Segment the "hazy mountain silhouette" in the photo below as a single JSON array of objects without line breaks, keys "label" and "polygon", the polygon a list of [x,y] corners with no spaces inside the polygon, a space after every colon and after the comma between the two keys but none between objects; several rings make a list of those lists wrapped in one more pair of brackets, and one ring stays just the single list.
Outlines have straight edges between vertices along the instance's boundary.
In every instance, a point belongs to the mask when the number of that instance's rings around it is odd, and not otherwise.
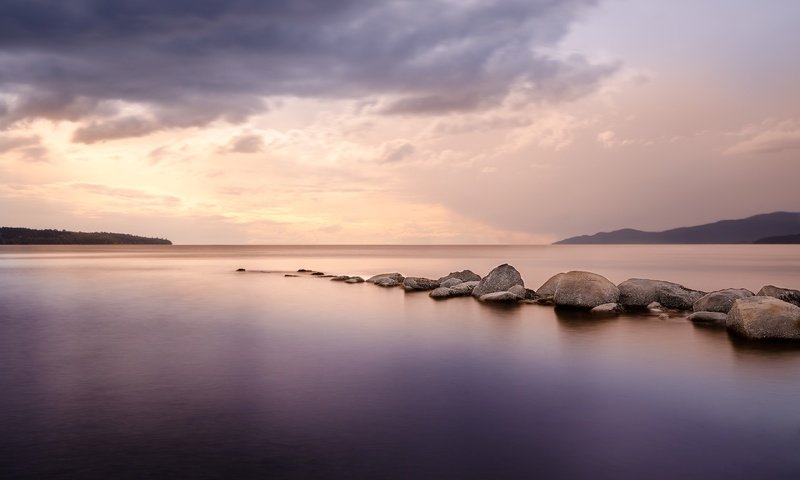
[{"label": "hazy mountain silhouette", "polygon": [[[584,235],[568,238],[554,243],[557,244],[730,244],[765,243],[798,243],[781,241],[780,238],[785,237],[789,240],[800,235],[800,212],[775,212],[766,214],[761,214],[741,219],[720,221],[696,226],[676,228],[658,232],[649,232],[627,228],[610,232],[602,232],[591,235]],[[774,237],[780,237],[777,242]]]},{"label": "hazy mountain silhouette", "polygon": [[154,244],[169,245],[173,243],[167,239],[143,237],[134,235],[117,233],[99,232],[88,233],[84,232],[75,232],[63,230],[47,229],[42,230],[36,229],[8,227],[0,227],[0,245],[89,245],[112,244]]}]

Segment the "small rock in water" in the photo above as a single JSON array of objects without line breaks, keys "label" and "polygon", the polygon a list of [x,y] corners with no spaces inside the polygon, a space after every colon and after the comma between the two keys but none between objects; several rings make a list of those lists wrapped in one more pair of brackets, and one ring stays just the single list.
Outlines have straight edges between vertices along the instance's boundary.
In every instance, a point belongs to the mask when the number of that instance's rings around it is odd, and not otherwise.
[{"label": "small rock in water", "polygon": [[499,292],[494,292],[485,294],[480,296],[479,299],[482,302],[516,302],[520,300],[520,297],[508,291],[503,291]]},{"label": "small rock in water", "polygon": [[445,276],[438,279],[440,284],[450,279],[457,279],[462,282],[471,281],[481,281],[481,276],[475,273],[470,270],[463,270],[456,272],[452,272]]},{"label": "small rock in water", "polygon": [[571,271],[564,274],[560,280],[554,296],[554,302],[557,307],[563,307],[585,309],[590,309],[606,303],[617,303],[620,295],[619,290],[616,286],[603,276],[594,273],[581,271]]},{"label": "small rock in water", "polygon": [[727,319],[728,315],[726,313],[706,311],[698,311],[700,312],[695,312],[687,316],[687,320],[691,321],[695,323],[712,324],[725,326]]},{"label": "small rock in water", "polygon": [[591,313],[614,314],[623,312],[624,308],[620,304],[616,303],[605,303],[607,304],[602,304],[595,307],[591,309]]},{"label": "small rock in water", "polygon": [[507,264],[502,264],[491,271],[486,277],[482,278],[476,287],[472,290],[472,296],[476,297],[480,297],[489,293],[503,292],[516,285],[520,285],[524,287],[524,282],[519,272],[514,267]]},{"label": "small rock in water", "polygon": [[653,302],[657,302],[669,309],[684,310],[691,310],[694,302],[703,296],[705,292],[689,289],[681,285],[667,281],[635,278],[631,278],[619,284],[619,303],[627,307],[645,307]]},{"label": "small rock in water", "polygon": [[440,286],[443,287],[452,287],[459,284],[463,283],[464,281],[458,278],[447,278],[446,280],[442,281],[440,279]]},{"label": "small rock in water", "polygon": [[403,288],[407,291],[421,291],[432,290],[439,287],[438,281],[422,277],[406,277],[403,282]]},{"label": "small rock in water", "polygon": [[[375,275],[367,279],[366,282],[371,283],[377,283],[381,280],[386,279],[390,279],[394,280],[395,284],[390,286],[395,286],[401,284],[405,278],[402,274],[395,272],[392,273],[386,273]],[[386,286],[385,284],[381,286]]]},{"label": "small rock in water", "polygon": [[239,268],[235,271],[238,272],[244,272],[247,271],[243,268]]},{"label": "small rock in water", "polygon": [[713,312],[728,313],[737,299],[755,296],[752,292],[746,289],[738,288],[740,289],[731,288],[722,290],[711,292],[700,298],[693,304],[693,311],[698,312]]},{"label": "small rock in water", "polygon": [[363,283],[366,281],[361,277],[357,276],[353,276],[344,281],[346,282],[344,283],[353,284],[359,283]]},{"label": "small rock in water", "polygon": [[284,277],[299,277],[299,275],[291,274],[285,274]]},{"label": "small rock in water", "polygon": [[524,286],[520,285],[515,285],[510,288],[507,291],[519,297],[519,299],[523,299],[527,298],[528,290]]},{"label": "small rock in water", "polygon": [[430,292],[429,296],[435,299],[441,299],[448,298],[452,296],[452,290],[447,287],[438,287]]},{"label": "small rock in water", "polygon": [[728,318],[726,324],[729,329],[738,334],[751,339],[775,339],[800,341],[800,307],[771,296],[755,296],[736,300],[733,307],[728,314]]},{"label": "small rock in water", "polygon": [[302,268],[297,270],[298,273],[309,273],[313,271],[311,270],[306,269]]},{"label": "small rock in water", "polygon": [[335,281],[342,282],[347,281],[350,277],[351,276],[343,275],[338,275],[340,276],[335,276],[331,278],[331,281]]},{"label": "small rock in water", "polygon": [[759,296],[767,296],[776,298],[800,307],[800,291],[778,287],[772,285],[768,285],[761,288],[757,294]]},{"label": "small rock in water", "polygon": [[393,278],[382,278],[373,282],[375,285],[386,288],[396,287],[403,283]]},{"label": "small rock in water", "polygon": [[325,274],[323,272],[315,271],[310,274],[313,276],[324,276]]},{"label": "small rock in water", "polygon": [[649,310],[652,311],[656,311],[660,312],[663,311],[663,306],[658,302],[655,301],[650,303],[645,307]]}]

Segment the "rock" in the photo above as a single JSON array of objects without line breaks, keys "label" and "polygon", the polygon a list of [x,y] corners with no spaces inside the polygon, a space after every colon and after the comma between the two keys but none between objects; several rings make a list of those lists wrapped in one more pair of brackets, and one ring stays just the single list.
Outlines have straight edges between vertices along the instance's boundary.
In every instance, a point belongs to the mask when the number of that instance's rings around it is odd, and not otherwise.
[{"label": "rock", "polygon": [[386,273],[375,275],[367,279],[366,282],[371,283],[378,283],[378,281],[385,279],[391,279],[395,281],[397,285],[401,284],[405,278],[402,274],[395,272],[391,273]]},{"label": "rock", "polygon": [[728,315],[724,313],[712,311],[699,311],[689,315],[686,319],[695,323],[723,325],[723,327],[726,323]]},{"label": "rock", "polygon": [[285,274],[284,277],[299,277],[299,275],[291,274]]},{"label": "rock", "polygon": [[447,278],[446,280],[442,281],[439,282],[441,287],[452,287],[461,283],[463,283],[463,280],[456,278]]},{"label": "rock", "polygon": [[482,278],[472,292],[472,296],[476,297],[480,297],[486,294],[491,293],[506,291],[510,288],[516,285],[520,285],[524,286],[524,282],[519,272],[514,267],[507,264],[502,264],[491,271],[486,277]]},{"label": "rock", "polygon": [[553,297],[560,281],[564,274],[565,273],[558,273],[549,279],[541,286],[536,291],[536,293],[539,297],[544,298]]},{"label": "rock", "polygon": [[737,299],[728,314],[726,325],[732,331],[747,338],[756,339],[776,339],[800,341],[800,307],[771,296],[754,296],[741,299]]},{"label": "rock", "polygon": [[691,310],[694,303],[706,293],[690,289],[678,284],[666,281],[632,278],[623,282],[618,286],[620,294],[619,303],[627,307],[645,307],[653,302],[658,302],[664,307],[671,309],[684,310]]},{"label": "rock", "polygon": [[522,299],[518,296],[508,291],[502,291],[500,292],[494,292],[485,294],[480,296],[479,299],[482,302],[516,302]]},{"label": "rock", "polygon": [[353,284],[360,283],[364,283],[365,281],[362,277],[358,276],[353,276],[344,281],[346,282],[344,283]]},{"label": "rock", "polygon": [[342,282],[347,281],[350,277],[351,276],[343,275],[338,275],[340,276],[335,276],[330,279],[332,281],[337,281]]},{"label": "rock", "polygon": [[752,292],[746,289],[725,289],[708,293],[693,303],[693,311],[698,312],[713,312],[728,313],[736,299],[750,297],[754,295]]},{"label": "rock", "polygon": [[449,298],[453,296],[451,288],[446,287],[438,287],[430,292],[429,296],[436,299],[440,299]]},{"label": "rock", "polygon": [[421,291],[432,290],[439,287],[438,281],[422,277],[406,277],[403,282],[403,288],[407,291]]},{"label": "rock", "polygon": [[244,272],[247,271],[243,268],[239,268],[235,271],[238,272]]},{"label": "rock", "polygon": [[507,291],[515,295],[521,299],[526,299],[527,297],[528,289],[521,285],[515,285],[510,288]]},{"label": "rock", "polygon": [[470,296],[474,289],[479,283],[479,281],[466,281],[454,286],[455,287],[449,287],[453,294],[450,296]]},{"label": "rock", "polygon": [[660,303],[656,302],[650,302],[646,307],[648,310],[653,311],[659,311],[659,312],[663,310],[663,306]]},{"label": "rock", "polygon": [[659,319],[664,320],[668,320],[670,317],[671,316],[667,313],[660,313],[658,316]]},{"label": "rock", "polygon": [[302,268],[297,270],[298,273],[309,273],[313,271],[311,270],[306,269]]},{"label": "rock", "polygon": [[776,298],[800,307],[800,291],[778,287],[772,285],[768,285],[761,288],[757,294],[759,296],[767,296]]},{"label": "rock", "polygon": [[557,307],[564,307],[590,309],[606,303],[617,303],[619,296],[619,290],[614,284],[604,277],[595,273],[579,271],[571,271],[564,274],[559,281],[554,297],[554,302]]},{"label": "rock", "polygon": [[614,314],[623,312],[624,308],[620,304],[616,303],[606,303],[597,306],[591,309],[591,313]]},{"label": "rock", "polygon": [[386,277],[388,278],[381,278],[371,283],[373,283],[378,286],[386,288],[396,287],[403,283],[395,279]]},{"label": "rock", "polygon": [[323,272],[315,271],[310,274],[313,276],[321,276],[326,275]]},{"label": "rock", "polygon": [[470,270],[463,270],[458,272],[452,272],[446,276],[439,278],[438,280],[440,284],[447,280],[452,279],[457,279],[463,282],[470,281],[481,281],[481,276],[475,273]]}]

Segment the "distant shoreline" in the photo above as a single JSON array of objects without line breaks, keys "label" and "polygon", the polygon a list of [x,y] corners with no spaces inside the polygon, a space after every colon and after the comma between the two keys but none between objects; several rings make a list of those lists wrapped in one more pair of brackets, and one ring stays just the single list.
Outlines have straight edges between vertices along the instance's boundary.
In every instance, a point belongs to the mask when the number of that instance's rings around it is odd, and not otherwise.
[{"label": "distant shoreline", "polygon": [[0,245],[173,245],[169,239],[146,237],[121,233],[99,232],[79,232],[51,229],[36,229],[13,227],[0,227]]}]

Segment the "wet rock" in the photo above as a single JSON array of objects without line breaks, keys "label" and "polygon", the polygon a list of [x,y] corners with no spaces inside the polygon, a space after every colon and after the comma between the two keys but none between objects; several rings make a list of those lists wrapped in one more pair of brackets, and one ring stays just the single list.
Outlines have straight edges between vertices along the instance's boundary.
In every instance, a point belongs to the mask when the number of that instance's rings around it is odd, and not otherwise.
[{"label": "wet rock", "polygon": [[589,309],[608,303],[617,303],[619,296],[619,289],[605,277],[594,273],[581,271],[572,271],[564,274],[559,281],[554,297],[554,303],[558,307]]},{"label": "wet rock", "polygon": [[449,298],[454,296],[451,288],[445,287],[438,287],[430,292],[429,296],[436,299],[442,299]]},{"label": "wet rock", "polygon": [[507,291],[515,295],[521,299],[527,299],[528,289],[521,285],[515,285],[510,288]]},{"label": "wet rock", "polygon": [[746,289],[725,289],[717,291],[711,292],[698,299],[693,305],[694,312],[714,312],[727,313],[732,308],[733,304],[737,299],[750,297],[754,295],[752,292]]},{"label": "wet rock", "polygon": [[432,290],[439,287],[438,281],[422,277],[406,277],[403,282],[403,288],[407,291],[423,291]]},{"label": "wet rock", "polygon": [[302,268],[297,270],[297,273],[309,273],[313,271],[311,270]]},{"label": "wet rock", "polygon": [[331,281],[335,281],[342,282],[347,281],[350,277],[351,276],[343,275],[338,275],[340,276],[335,276],[330,279]]},{"label": "wet rock", "polygon": [[447,278],[446,280],[442,281],[439,282],[441,287],[452,287],[459,284],[464,282],[463,280],[456,278]]},{"label": "wet rock", "polygon": [[500,292],[494,292],[485,294],[480,296],[479,299],[482,302],[518,302],[521,298],[517,295],[508,291],[502,291]]},{"label": "wet rock", "polygon": [[373,282],[375,285],[386,288],[396,287],[403,284],[399,281],[393,278],[382,278]]},{"label": "wet rock", "polygon": [[489,293],[501,292],[506,291],[510,288],[516,285],[524,286],[524,282],[519,272],[514,267],[507,264],[502,264],[491,271],[486,277],[482,278],[472,292],[473,297],[480,297]]},{"label": "wet rock", "polygon": [[402,274],[395,272],[391,273],[384,273],[372,276],[365,281],[371,283],[376,283],[381,280],[386,279],[390,279],[394,280],[396,285],[402,284],[405,278]]},{"label": "wet rock", "polygon": [[315,271],[310,274],[313,276],[324,276],[325,274],[323,272]]},{"label": "wet rock", "polygon": [[344,281],[346,282],[344,283],[353,284],[360,283],[364,283],[365,281],[362,277],[358,276],[353,276]]},{"label": "wet rock", "polygon": [[624,312],[624,307],[617,303],[605,303],[607,304],[602,304],[595,307],[591,309],[591,313],[608,314],[616,314]]},{"label": "wet rock", "polygon": [[469,281],[481,281],[481,276],[475,273],[470,270],[461,270],[463,271],[453,272],[445,276],[438,279],[441,284],[450,279],[457,279],[462,282]]},{"label": "wet rock", "polygon": [[285,274],[284,277],[299,277],[299,275],[293,274]]},{"label": "wet rock", "polygon": [[468,282],[463,282],[450,288],[452,292],[452,296],[470,296],[474,289],[479,283],[479,281],[466,281]]},{"label": "wet rock", "polygon": [[619,303],[627,307],[645,307],[654,301],[669,309],[691,310],[694,303],[706,293],[690,289],[675,283],[659,280],[631,278],[618,285],[620,294]]},{"label": "wet rock", "polygon": [[700,311],[690,314],[686,319],[695,323],[709,324],[722,325],[726,325],[728,315],[724,313],[712,311]]},{"label": "wet rock", "polygon": [[741,299],[737,299],[728,314],[726,325],[732,331],[747,338],[756,339],[774,339],[800,341],[800,307],[771,296],[754,296]]},{"label": "wet rock", "polygon": [[239,268],[235,271],[238,272],[244,272],[247,271],[243,268]]},{"label": "wet rock", "polygon": [[800,291],[796,290],[778,287],[772,285],[768,285],[761,288],[757,294],[759,296],[767,296],[777,298],[800,307]]}]

